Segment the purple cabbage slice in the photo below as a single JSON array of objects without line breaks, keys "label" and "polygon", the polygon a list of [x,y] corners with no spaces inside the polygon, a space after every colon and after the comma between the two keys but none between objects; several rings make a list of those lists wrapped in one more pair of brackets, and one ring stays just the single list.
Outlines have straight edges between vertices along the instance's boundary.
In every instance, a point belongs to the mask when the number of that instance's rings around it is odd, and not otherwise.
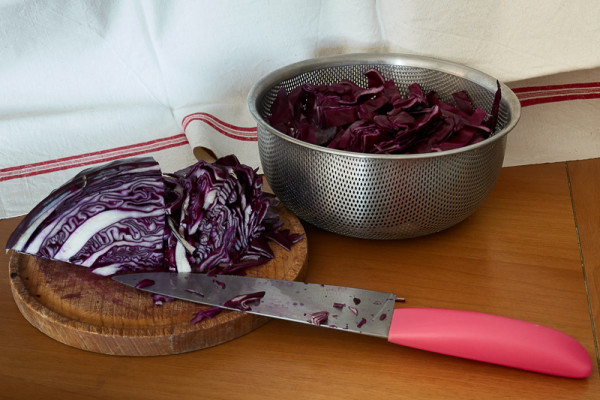
[{"label": "purple cabbage slice", "polygon": [[406,96],[402,96],[399,89],[392,80],[386,81],[378,70],[372,69],[364,73],[367,78],[367,87],[363,88],[347,80],[329,85],[301,85],[287,94],[284,88],[280,88],[266,121],[276,129],[292,137],[309,143],[331,148],[355,152],[377,154],[412,154],[445,151],[477,143],[489,137],[496,128],[501,98],[501,90],[499,81],[490,113],[474,106],[467,92],[463,90],[453,94],[454,105],[441,101],[436,92],[425,93],[420,85],[415,83],[408,86]]},{"label": "purple cabbage slice", "polygon": [[151,296],[155,305],[160,306],[166,303],[172,302],[176,300],[176,298],[159,294],[152,294]]},{"label": "purple cabbage slice", "polygon": [[34,208],[22,221],[9,238],[5,248],[44,258],[63,261],[91,268],[96,274],[111,275],[121,271],[148,270],[159,270],[164,268],[163,238],[165,234],[164,187],[161,171],[157,162],[147,156],[115,161],[108,164],[84,170],[55,190]]},{"label": "purple cabbage slice", "polygon": [[197,272],[215,274],[226,273],[240,273],[247,267],[263,264],[274,257],[268,243],[269,239],[289,250],[291,245],[302,239],[303,235],[293,234],[281,228],[282,222],[274,208],[278,204],[274,197],[262,192],[262,177],[253,169],[240,163],[236,157],[232,155],[218,159],[215,163],[201,162],[172,174],[166,174],[166,211],[175,222],[178,236],[193,248],[193,252],[187,251],[181,241],[172,233],[168,234],[166,240],[166,266],[173,271],[184,272]]},{"label": "purple cabbage slice", "polygon": [[319,311],[309,315],[309,317],[308,322],[314,325],[320,326],[323,323],[327,322],[329,316],[329,312],[325,311]]},{"label": "purple cabbage slice", "polygon": [[140,289],[145,288],[151,286],[155,284],[155,281],[150,279],[143,279],[135,285],[136,290],[137,289]]},{"label": "purple cabbage slice", "polygon": [[206,319],[211,319],[222,312],[223,310],[222,308],[218,307],[211,307],[204,309],[196,313],[191,321],[192,325],[196,324]]},{"label": "purple cabbage slice", "polygon": [[224,306],[234,308],[243,311],[251,311],[251,303],[255,303],[260,301],[265,294],[264,290],[259,292],[238,295],[224,303]]}]

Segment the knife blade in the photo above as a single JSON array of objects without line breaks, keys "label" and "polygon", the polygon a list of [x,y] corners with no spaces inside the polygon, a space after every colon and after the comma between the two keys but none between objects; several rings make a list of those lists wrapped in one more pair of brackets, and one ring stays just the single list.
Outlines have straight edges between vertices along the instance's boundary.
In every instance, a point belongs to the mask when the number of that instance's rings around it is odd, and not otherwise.
[{"label": "knife blade", "polygon": [[546,374],[572,378],[585,378],[591,374],[592,362],[587,350],[572,337],[555,329],[525,321],[495,315],[469,311],[433,308],[396,308],[396,294],[356,288],[301,282],[229,275],[209,276],[205,274],[194,273],[145,272],[113,276],[114,280],[142,291],[168,296],[187,301],[296,322],[384,338],[393,343],[423,350]]}]

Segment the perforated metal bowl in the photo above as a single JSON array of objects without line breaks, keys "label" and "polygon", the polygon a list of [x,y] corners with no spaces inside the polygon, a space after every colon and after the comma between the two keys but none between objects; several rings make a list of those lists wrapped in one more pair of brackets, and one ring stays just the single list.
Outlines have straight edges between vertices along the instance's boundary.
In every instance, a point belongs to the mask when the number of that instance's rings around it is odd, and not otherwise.
[{"label": "perforated metal bowl", "polygon": [[515,94],[505,85],[501,83],[502,97],[497,128],[493,136],[476,144],[450,151],[413,155],[375,155],[328,149],[292,138],[272,128],[264,119],[280,87],[284,87],[288,92],[302,84],[331,84],[347,78],[362,86],[367,84],[364,72],[376,67],[386,79],[393,79],[401,91],[414,82],[420,83],[425,92],[435,90],[442,100],[450,102],[452,93],[466,89],[476,106],[490,112],[497,86],[497,80],[486,74],[459,64],[420,56],[396,54],[353,54],[314,59],[293,64],[270,73],[253,86],[248,97],[248,106],[258,125],[258,143],[262,167],[268,183],[285,206],[300,218],[326,230],[353,237],[377,239],[395,239],[416,237],[441,231],[462,221],[479,208],[495,185],[503,162],[506,144],[506,136],[515,126],[520,116],[520,104]]}]

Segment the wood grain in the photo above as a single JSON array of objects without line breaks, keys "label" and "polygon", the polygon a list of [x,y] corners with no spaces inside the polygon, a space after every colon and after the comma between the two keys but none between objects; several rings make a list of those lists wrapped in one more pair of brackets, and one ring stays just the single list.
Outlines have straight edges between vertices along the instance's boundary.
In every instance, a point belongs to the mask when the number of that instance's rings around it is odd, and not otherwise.
[{"label": "wood grain", "polygon": [[[33,327],[23,317],[10,294],[10,278],[7,270],[0,280],[0,398],[23,399],[103,399],[107,398],[152,399],[338,399],[600,399],[600,378],[596,361],[591,377],[584,379],[566,379],[455,358],[392,345],[382,339],[274,320],[235,340],[198,351],[158,357],[118,357],[83,351],[57,342]],[[481,311],[532,321],[563,331],[580,341],[595,361],[597,355],[565,163],[503,168],[496,187],[481,209],[464,222],[449,230],[431,236],[403,241],[375,241],[347,238],[304,224],[309,244],[307,281],[360,287],[394,292],[407,298],[406,307],[440,307]],[[0,243],[4,243],[19,219],[0,220]],[[599,237],[582,238],[582,245],[597,243]],[[0,252],[0,263],[8,265],[9,257]],[[583,181],[595,178],[581,169]],[[584,253],[586,270],[593,261]]]},{"label": "wood grain", "polygon": [[600,332],[600,159],[590,159],[592,160],[573,161],[568,163],[568,167],[576,221],[581,248],[582,262],[589,295],[590,309],[594,323],[596,343],[599,344]]},{"label": "wood grain", "polygon": [[[195,324],[190,323],[194,314],[208,307],[184,301],[169,302],[159,306],[155,305],[150,295],[133,289],[107,278],[90,273],[89,269],[60,262],[42,259],[14,252],[11,258],[9,270],[12,293],[19,310],[31,324],[47,335],[65,344],[85,350],[114,355],[139,356],[151,356],[183,353],[217,345],[237,338],[268,322],[268,318],[236,312],[224,311],[214,317]],[[306,270],[307,243],[305,239],[292,247],[289,252],[276,245],[271,246],[275,256],[269,263],[248,269],[246,275],[287,280],[296,280],[304,277]],[[304,230],[300,222],[292,213],[280,207],[285,226],[293,232],[303,234]]]}]

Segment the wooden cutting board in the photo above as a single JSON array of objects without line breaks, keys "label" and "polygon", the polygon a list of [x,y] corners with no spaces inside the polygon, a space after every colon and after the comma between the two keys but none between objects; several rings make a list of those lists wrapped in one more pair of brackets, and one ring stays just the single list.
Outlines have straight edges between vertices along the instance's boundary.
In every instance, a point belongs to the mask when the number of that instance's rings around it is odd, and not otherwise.
[{"label": "wooden cutting board", "polygon": [[[65,344],[85,350],[114,355],[137,356],[149,356],[175,354],[197,350],[217,345],[239,337],[267,323],[269,318],[233,311],[223,311],[215,317],[193,325],[191,321],[195,313],[207,307],[199,304],[181,301],[175,301],[159,306],[154,304],[150,295],[118,283],[109,278],[93,274],[87,268],[39,258],[18,253],[12,253],[10,261],[10,281],[14,299],[23,316],[35,327],[50,337]],[[305,277],[307,265],[307,241],[305,237],[288,251],[272,243],[275,258],[268,263],[247,270],[247,275],[274,279],[301,280]],[[305,233],[300,221],[289,211],[281,207],[280,212],[286,227],[294,233]]]}]

